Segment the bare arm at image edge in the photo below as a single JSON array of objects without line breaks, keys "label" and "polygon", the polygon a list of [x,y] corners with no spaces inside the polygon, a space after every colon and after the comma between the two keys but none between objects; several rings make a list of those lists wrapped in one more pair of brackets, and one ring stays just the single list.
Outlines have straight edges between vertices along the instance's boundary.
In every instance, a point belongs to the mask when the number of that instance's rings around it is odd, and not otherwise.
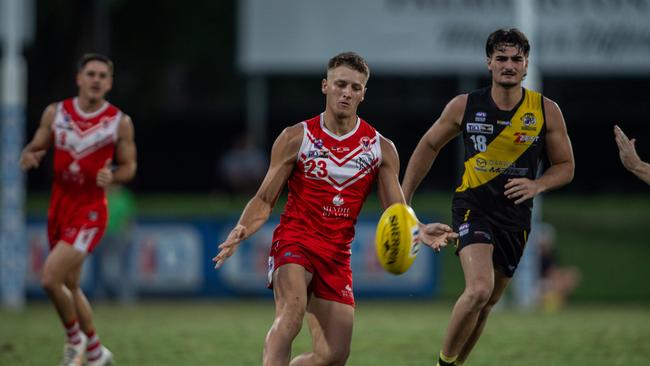
[{"label": "bare arm at image edge", "polygon": [[645,183],[650,185],[650,164],[641,160],[636,151],[635,145],[636,139],[629,139],[619,127],[615,125],[614,128],[615,140],[618,147],[620,160],[626,169],[634,174]]}]

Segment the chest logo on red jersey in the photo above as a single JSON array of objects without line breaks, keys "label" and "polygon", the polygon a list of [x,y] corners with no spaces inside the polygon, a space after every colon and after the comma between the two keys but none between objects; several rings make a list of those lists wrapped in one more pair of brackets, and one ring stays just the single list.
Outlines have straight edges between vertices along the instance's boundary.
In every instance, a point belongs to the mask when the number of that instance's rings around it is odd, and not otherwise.
[{"label": "chest logo on red jersey", "polygon": [[337,194],[337,195],[333,197],[332,203],[336,206],[340,206],[344,204],[345,202],[343,198],[340,194]]}]

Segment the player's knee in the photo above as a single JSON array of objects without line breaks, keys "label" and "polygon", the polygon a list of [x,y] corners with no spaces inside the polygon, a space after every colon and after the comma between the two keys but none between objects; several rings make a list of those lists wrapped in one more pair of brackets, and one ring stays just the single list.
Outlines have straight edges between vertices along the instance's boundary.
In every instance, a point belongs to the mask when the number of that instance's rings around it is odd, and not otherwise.
[{"label": "player's knee", "polygon": [[350,346],[335,348],[331,348],[325,352],[319,352],[315,353],[316,364],[320,366],[334,366],[345,365],[350,353]]},{"label": "player's knee", "polygon": [[306,310],[306,306],[299,302],[286,302],[278,307],[276,314],[276,318],[274,324],[275,328],[289,329],[289,330],[297,332],[302,326],[303,321]]},{"label": "player's knee", "polygon": [[62,281],[55,276],[55,275],[48,271],[44,271],[41,276],[40,280],[41,284],[41,286],[46,292],[50,293],[61,287],[63,285]]},{"label": "player's knee", "polygon": [[74,291],[80,288],[80,279],[74,278],[69,278],[71,277],[65,279],[65,285],[69,290]]},{"label": "player's knee", "polygon": [[493,294],[488,301],[485,307],[489,309],[488,310],[492,308],[493,306],[497,304],[500,299],[500,296],[496,296]]},{"label": "player's knee", "polygon": [[485,307],[489,302],[491,297],[492,291],[492,287],[488,286],[479,285],[470,287],[465,290],[464,295],[471,308],[476,309],[480,309]]}]

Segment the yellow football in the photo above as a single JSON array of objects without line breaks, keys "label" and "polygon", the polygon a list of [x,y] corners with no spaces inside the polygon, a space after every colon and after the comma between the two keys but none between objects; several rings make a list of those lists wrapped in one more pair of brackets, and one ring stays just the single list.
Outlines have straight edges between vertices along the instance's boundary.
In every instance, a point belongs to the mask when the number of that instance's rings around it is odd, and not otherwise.
[{"label": "yellow football", "polygon": [[378,222],[375,241],[378,260],[384,269],[393,274],[401,274],[407,271],[412,264],[416,256],[419,249],[419,244],[415,239],[418,232],[418,221],[412,208],[402,203],[396,203],[387,208],[383,213]]}]

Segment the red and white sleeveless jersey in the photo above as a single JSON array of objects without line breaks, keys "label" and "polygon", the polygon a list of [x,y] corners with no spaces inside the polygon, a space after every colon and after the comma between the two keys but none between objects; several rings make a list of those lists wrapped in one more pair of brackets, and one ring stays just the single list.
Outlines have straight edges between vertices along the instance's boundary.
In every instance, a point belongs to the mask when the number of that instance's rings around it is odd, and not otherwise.
[{"label": "red and white sleeveless jersey", "polygon": [[54,190],[63,193],[70,193],[77,197],[92,198],[104,198],[104,189],[96,185],[96,178],[98,171],[106,165],[106,161],[113,158],[118,128],[122,113],[118,108],[107,102],[97,111],[90,113],[85,113],[79,108],[77,98],[69,98],[57,104],[57,111],[52,128],[54,143]]},{"label": "red and white sleeveless jersey", "polygon": [[354,237],[354,226],[362,206],[374,183],[381,161],[380,134],[366,122],[358,118],[356,126],[344,136],[337,136],[325,128],[322,114],[302,123],[304,128],[302,144],[297,156],[296,166],[288,180],[288,200],[279,225],[274,232],[273,241],[286,241],[308,245],[314,245],[332,252],[349,256],[350,244]]}]

